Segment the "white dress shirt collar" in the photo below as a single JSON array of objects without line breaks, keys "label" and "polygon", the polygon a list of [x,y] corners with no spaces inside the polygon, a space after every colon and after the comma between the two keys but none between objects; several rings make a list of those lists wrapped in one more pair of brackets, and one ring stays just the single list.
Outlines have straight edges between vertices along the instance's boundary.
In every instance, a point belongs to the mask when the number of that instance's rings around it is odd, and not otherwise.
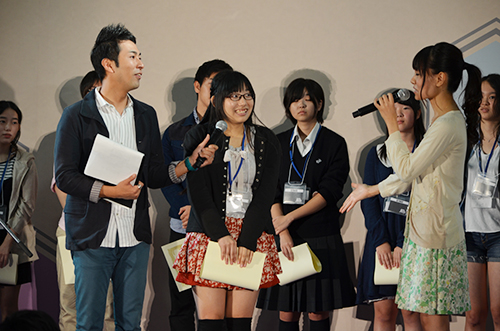
[{"label": "white dress shirt collar", "polygon": [[303,157],[308,154],[312,147],[316,139],[317,135],[318,132],[321,126],[317,121],[314,127],[306,138],[302,141],[299,134],[298,128],[297,124],[295,127],[292,135],[291,142],[295,142],[297,147],[299,151],[302,156]]}]

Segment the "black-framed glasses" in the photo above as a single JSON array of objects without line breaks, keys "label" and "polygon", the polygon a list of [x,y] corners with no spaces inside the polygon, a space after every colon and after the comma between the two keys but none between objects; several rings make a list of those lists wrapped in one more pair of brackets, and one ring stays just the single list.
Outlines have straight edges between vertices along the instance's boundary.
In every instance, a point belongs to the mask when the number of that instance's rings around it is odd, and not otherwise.
[{"label": "black-framed glasses", "polygon": [[248,93],[233,93],[228,96],[232,101],[237,102],[243,97],[246,100],[253,100],[253,98],[252,94]]}]

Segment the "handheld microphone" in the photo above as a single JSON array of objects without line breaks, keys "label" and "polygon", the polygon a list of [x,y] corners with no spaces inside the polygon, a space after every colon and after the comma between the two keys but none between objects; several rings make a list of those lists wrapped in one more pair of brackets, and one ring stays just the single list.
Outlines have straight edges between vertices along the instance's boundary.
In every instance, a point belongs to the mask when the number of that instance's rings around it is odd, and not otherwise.
[{"label": "handheld microphone", "polygon": [[[355,118],[357,117],[366,115],[373,112],[377,110],[377,109],[373,103],[372,103],[368,105],[358,109],[358,110],[352,113],[353,117]],[[394,102],[405,101],[409,99],[410,97],[410,93],[408,89],[400,89],[392,93],[394,98]]]},{"label": "handheld microphone", "polygon": [[[212,144],[216,144],[222,135],[224,131],[226,131],[227,127],[227,123],[223,120],[219,120],[216,124],[214,129],[210,136],[209,142],[205,145],[208,146]],[[198,169],[206,160],[206,158],[199,156],[193,166],[193,168]]]}]

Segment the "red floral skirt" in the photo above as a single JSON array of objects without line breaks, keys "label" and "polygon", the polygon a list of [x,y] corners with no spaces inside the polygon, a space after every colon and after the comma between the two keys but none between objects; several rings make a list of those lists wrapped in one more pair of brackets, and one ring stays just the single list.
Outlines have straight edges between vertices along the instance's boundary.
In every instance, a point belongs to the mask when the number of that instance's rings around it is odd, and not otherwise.
[{"label": "red floral skirt", "polygon": [[[216,288],[222,288],[230,290],[241,289],[243,288],[223,283],[200,278],[201,269],[208,244],[210,238],[203,233],[189,232],[178,254],[173,267],[179,272],[176,280],[183,283],[194,286],[202,286]],[[276,275],[282,272],[275,240],[273,235],[263,232],[261,236],[258,238],[256,251],[261,252],[266,254],[260,288],[267,288],[278,284],[279,280]],[[226,217],[225,224],[229,232],[232,236],[234,240],[238,239],[244,219],[236,218]]]}]

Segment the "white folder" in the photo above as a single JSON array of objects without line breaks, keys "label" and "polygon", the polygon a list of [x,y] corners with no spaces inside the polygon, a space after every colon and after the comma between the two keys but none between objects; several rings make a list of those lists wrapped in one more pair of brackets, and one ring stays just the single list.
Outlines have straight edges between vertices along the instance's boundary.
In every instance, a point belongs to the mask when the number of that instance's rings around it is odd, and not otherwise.
[{"label": "white folder", "polygon": [[260,286],[266,254],[259,252],[254,252],[252,262],[242,269],[238,264],[226,264],[221,258],[220,248],[217,242],[209,241],[202,267],[200,275],[201,278],[224,283],[235,286],[246,288],[252,290],[258,290]]},{"label": "white folder", "polygon": [[277,275],[280,281],[279,285],[284,285],[289,283],[309,276],[313,274],[321,272],[322,266],[320,261],[310,248],[307,243],[292,247],[292,251],[294,256],[293,262],[284,256],[283,252],[279,252],[279,257],[283,273]]}]

